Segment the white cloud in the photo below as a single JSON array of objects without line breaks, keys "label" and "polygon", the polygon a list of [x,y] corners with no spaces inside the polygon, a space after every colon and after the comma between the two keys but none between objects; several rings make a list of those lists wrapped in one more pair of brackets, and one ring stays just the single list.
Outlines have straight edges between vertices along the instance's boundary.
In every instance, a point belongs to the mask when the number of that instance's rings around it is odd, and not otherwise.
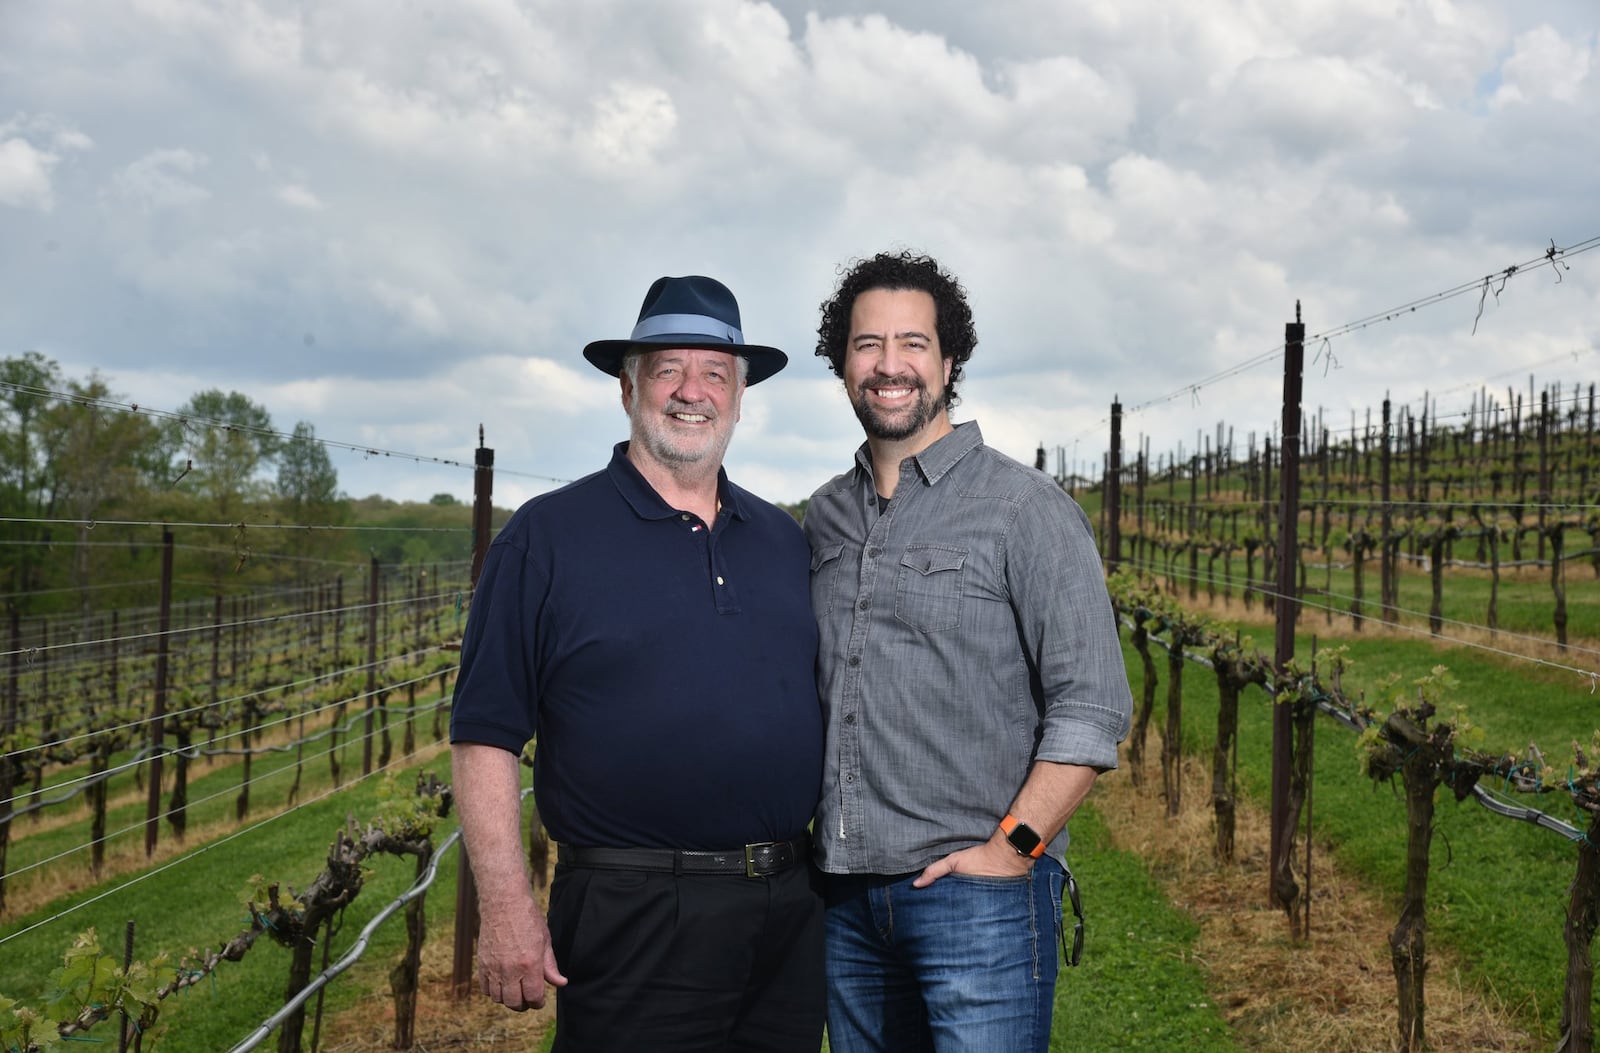
[{"label": "white cloud", "polygon": [[448,332],[448,324],[434,297],[428,292],[397,287],[384,280],[371,282],[370,291],[373,299],[406,328],[414,329],[427,336],[434,337],[445,336]]},{"label": "white cloud", "polygon": [[1594,37],[1586,41],[1564,38],[1550,25],[1541,25],[1515,38],[1513,51],[1501,66],[1501,83],[1491,101],[1497,106],[1546,99],[1567,103],[1576,101],[1586,86],[1596,59]]},{"label": "white cloud", "polygon": [[580,143],[596,171],[621,181],[638,180],[647,168],[660,163],[657,155],[672,139],[677,126],[677,114],[672,99],[667,92],[656,86],[619,82],[612,84],[592,103],[592,122],[580,135]]},{"label": "white cloud", "polygon": [[110,196],[146,213],[179,208],[207,200],[212,196],[211,191],[187,178],[207,165],[208,159],[203,155],[184,149],[161,149],[149,153],[127,165],[113,176],[110,187]]},{"label": "white cloud", "polygon": [[321,211],[325,206],[316,194],[303,186],[296,184],[286,184],[278,189],[277,196],[279,200],[293,208],[311,211]]},{"label": "white cloud", "polygon": [[[67,153],[90,151],[95,145],[90,137],[49,114],[22,114],[0,123],[0,204],[47,213],[55,208],[54,172]],[[41,140],[50,143],[46,148],[36,144]]]},{"label": "white cloud", "polygon": [[60,160],[59,154],[38,149],[23,138],[0,139],[0,204],[18,208],[31,208],[43,212],[50,212],[55,207],[51,173]]}]

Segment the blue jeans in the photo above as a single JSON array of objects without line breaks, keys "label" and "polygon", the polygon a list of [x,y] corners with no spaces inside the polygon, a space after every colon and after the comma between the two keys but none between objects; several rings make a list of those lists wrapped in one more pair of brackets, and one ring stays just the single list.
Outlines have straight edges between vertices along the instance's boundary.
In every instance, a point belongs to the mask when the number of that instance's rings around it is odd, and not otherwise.
[{"label": "blue jeans", "polygon": [[833,1053],[958,1053],[1042,1053],[1049,1047],[1065,878],[1062,863],[1047,856],[1038,860],[1027,877],[991,878],[949,874],[923,890],[911,887],[915,873],[895,876],[827,875],[825,939],[829,1045]]}]

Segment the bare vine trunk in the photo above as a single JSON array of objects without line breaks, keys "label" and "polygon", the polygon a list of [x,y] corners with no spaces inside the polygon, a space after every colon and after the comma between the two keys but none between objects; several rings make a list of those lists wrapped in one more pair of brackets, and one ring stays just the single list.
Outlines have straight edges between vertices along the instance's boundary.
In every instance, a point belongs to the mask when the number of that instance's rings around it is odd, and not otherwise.
[{"label": "bare vine trunk", "polygon": [[1551,586],[1554,597],[1554,609],[1553,618],[1558,644],[1564,651],[1568,646],[1566,593],[1564,585],[1563,538],[1563,527],[1558,524],[1546,531],[1551,543]]},{"label": "bare vine trunk", "polygon": [[[411,1050],[415,1040],[415,1021],[421,954],[426,932],[425,893],[410,901],[405,908],[406,947],[401,959],[389,972],[389,981],[394,1000],[395,1028],[393,1047],[398,1050]],[[419,855],[416,866],[417,882],[421,880],[431,859],[431,844],[428,852]]]},{"label": "bare vine trunk", "polygon": [[1431,595],[1429,615],[1430,634],[1437,637],[1442,632],[1442,579],[1446,538],[1442,534],[1430,540],[1429,550],[1430,554],[1430,573]]},{"label": "bare vine trunk", "polygon": [[236,819],[241,821],[248,815],[253,754],[252,749],[257,710],[253,699],[246,699],[244,705],[243,723],[241,736],[242,762],[241,784],[236,800]]},{"label": "bare vine trunk", "polygon": [[174,783],[166,816],[179,843],[184,840],[187,826],[188,778],[192,733],[187,723],[174,727],[178,747],[173,751],[174,765]]},{"label": "bare vine trunk", "polygon": [[1390,937],[1391,958],[1397,984],[1400,1049],[1409,1053],[1419,1053],[1424,1049],[1425,1027],[1426,920],[1425,914],[1434,812],[1434,795],[1439,783],[1438,762],[1432,749],[1423,746],[1413,751],[1402,766],[1407,806],[1407,857],[1405,890],[1399,920]]},{"label": "bare vine trunk", "polygon": [[1560,1039],[1555,1053],[1593,1053],[1594,1041],[1592,1017],[1593,965],[1591,946],[1600,921],[1600,846],[1600,815],[1591,816],[1587,837],[1579,842],[1577,866],[1570,893],[1564,933],[1568,961],[1560,1024]]},{"label": "bare vine trunk", "polygon": [[90,801],[92,810],[91,823],[91,872],[98,881],[103,868],[107,815],[108,782],[104,774],[109,766],[110,751],[108,747],[97,746],[90,751]]},{"label": "bare vine trunk", "polygon": [[1310,783],[1310,735],[1314,708],[1310,703],[1298,700],[1286,701],[1281,699],[1286,690],[1280,684],[1280,700],[1274,704],[1293,706],[1293,735],[1291,740],[1290,779],[1279,838],[1280,854],[1271,861],[1271,881],[1274,898],[1284,911],[1289,925],[1291,941],[1303,941],[1307,936],[1306,914],[1310,906],[1294,874],[1293,861],[1297,845],[1300,820]]},{"label": "bare vine trunk", "polygon": [[1238,725],[1238,703],[1241,685],[1231,661],[1219,658],[1214,665],[1219,692],[1219,702],[1216,741],[1214,745],[1212,772],[1212,797],[1216,826],[1216,856],[1224,862],[1233,862],[1235,846],[1236,802],[1234,793],[1232,760]]},{"label": "bare vine trunk", "polygon": [[1181,693],[1184,658],[1184,639],[1181,632],[1174,630],[1168,658],[1169,681],[1168,685],[1166,718],[1161,757],[1163,784],[1167,817],[1175,817],[1181,812],[1181,770],[1182,756],[1181,733],[1182,700]]},{"label": "bare vine trunk", "polygon": [[1156,667],[1150,652],[1149,633],[1141,618],[1136,623],[1131,636],[1133,645],[1139,654],[1143,669],[1143,679],[1141,703],[1129,739],[1130,774],[1135,785],[1142,784],[1144,752],[1150,720],[1152,716],[1158,679]]}]

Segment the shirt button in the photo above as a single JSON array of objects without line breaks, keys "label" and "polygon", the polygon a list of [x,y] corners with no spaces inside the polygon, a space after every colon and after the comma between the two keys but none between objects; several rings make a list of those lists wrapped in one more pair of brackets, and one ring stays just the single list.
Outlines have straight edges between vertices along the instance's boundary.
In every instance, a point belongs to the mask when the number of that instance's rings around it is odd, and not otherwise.
[{"label": "shirt button", "polygon": [[683,521],[687,521],[691,519],[690,515],[686,513],[680,515],[680,517]]},{"label": "shirt button", "polygon": [[853,783],[854,779],[854,774],[847,774],[844,780],[848,783]]},{"label": "shirt button", "polygon": [[872,547],[867,549],[867,557],[875,559],[882,555],[882,549],[879,547]]},{"label": "shirt button", "polygon": [[854,725],[856,721],[855,714],[851,713],[846,715],[843,722],[847,725]]},{"label": "shirt button", "polygon": [[852,667],[859,666],[861,662],[861,656],[853,654],[848,657],[847,663]]},{"label": "shirt button", "polygon": [[716,579],[717,584],[720,586],[724,584],[724,580],[722,576],[718,576]]},{"label": "shirt button", "polygon": [[858,609],[862,611],[866,611],[870,609],[871,605],[870,599],[862,599],[858,605]]}]

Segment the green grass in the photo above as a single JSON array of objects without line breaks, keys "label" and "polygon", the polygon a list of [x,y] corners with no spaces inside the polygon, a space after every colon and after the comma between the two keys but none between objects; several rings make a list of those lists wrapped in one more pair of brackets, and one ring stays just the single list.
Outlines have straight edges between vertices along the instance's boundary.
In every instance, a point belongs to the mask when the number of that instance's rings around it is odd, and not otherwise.
[{"label": "green grass", "polygon": [[[323,869],[329,844],[349,816],[363,822],[376,812],[379,781],[377,777],[348,785],[341,792],[249,829],[234,838],[197,849],[144,882],[132,874],[8,922],[0,931],[0,939],[72,907],[71,914],[0,944],[0,992],[27,1003],[37,999],[75,934],[93,926],[105,948],[121,949],[126,923],[136,924],[134,958],[147,959],[163,949],[175,960],[188,951],[218,946],[247,926],[247,916],[239,897],[257,875],[303,888]],[[209,1053],[232,1046],[283,1004],[289,951],[262,937],[241,963],[223,963],[210,978],[162,1003],[156,1042],[162,1053]],[[368,859],[368,882],[338,924],[331,949],[334,960],[353,943],[363,924],[415,881],[414,860],[383,856]],[[397,920],[379,927],[354,978],[348,973],[326,989],[329,1010],[353,1003],[365,983],[378,985],[403,948],[403,928]],[[434,939],[449,931],[456,867],[447,859],[428,894]],[[88,1037],[115,1042],[114,1026],[103,1025]],[[448,758],[437,758],[425,766],[448,779]],[[455,827],[453,820],[441,823],[433,838],[440,844]],[[395,766],[396,777],[408,784],[415,769]]]},{"label": "green grass", "polygon": [[1204,970],[1192,954],[1199,927],[1168,901],[1137,856],[1112,849],[1109,832],[1090,801],[1073,817],[1069,860],[1083,893],[1086,926],[1085,952],[1078,968],[1063,968],[1058,982],[1051,1051],[1078,1053],[1129,1049],[1182,1050],[1186,1053],[1226,1053],[1240,1049],[1206,990]]},{"label": "green grass", "polygon": [[[1566,893],[1574,874],[1576,854],[1573,844],[1555,833],[1494,815],[1471,801],[1460,804],[1444,792],[1438,800],[1430,877],[1428,925],[1430,944],[1459,951],[1470,978],[1514,1009],[1519,1023],[1553,1044],[1565,976],[1563,932]],[[1368,700],[1386,710],[1389,705],[1377,686],[1394,671],[1411,680],[1444,663],[1462,683],[1454,699],[1465,704],[1467,718],[1486,733],[1482,749],[1519,751],[1535,740],[1558,770],[1564,769],[1573,739],[1587,743],[1597,724],[1587,685],[1570,673],[1501,659],[1476,650],[1436,648],[1425,641],[1368,637],[1349,643],[1355,664],[1345,679],[1347,693],[1368,692]],[[1397,788],[1374,784],[1360,772],[1353,733],[1328,719],[1317,719],[1312,816],[1315,838],[1332,843],[1338,863],[1382,892],[1397,909],[1404,881],[1405,807]],[[1251,687],[1241,699],[1239,757],[1240,790],[1264,808],[1269,802],[1271,730],[1268,696]],[[1191,662],[1184,673],[1183,747],[1209,760],[1215,733],[1217,691],[1211,671]],[[1517,801],[1582,826],[1569,797],[1554,794]],[[1167,665],[1157,652],[1161,681],[1147,754],[1153,764],[1164,716]],[[1137,655],[1128,647],[1130,676],[1138,699],[1142,680]],[[1256,644],[1270,650],[1270,631],[1256,630]],[[1301,638],[1296,653],[1310,656],[1310,640]],[[1313,929],[1337,921],[1313,915]]]}]

